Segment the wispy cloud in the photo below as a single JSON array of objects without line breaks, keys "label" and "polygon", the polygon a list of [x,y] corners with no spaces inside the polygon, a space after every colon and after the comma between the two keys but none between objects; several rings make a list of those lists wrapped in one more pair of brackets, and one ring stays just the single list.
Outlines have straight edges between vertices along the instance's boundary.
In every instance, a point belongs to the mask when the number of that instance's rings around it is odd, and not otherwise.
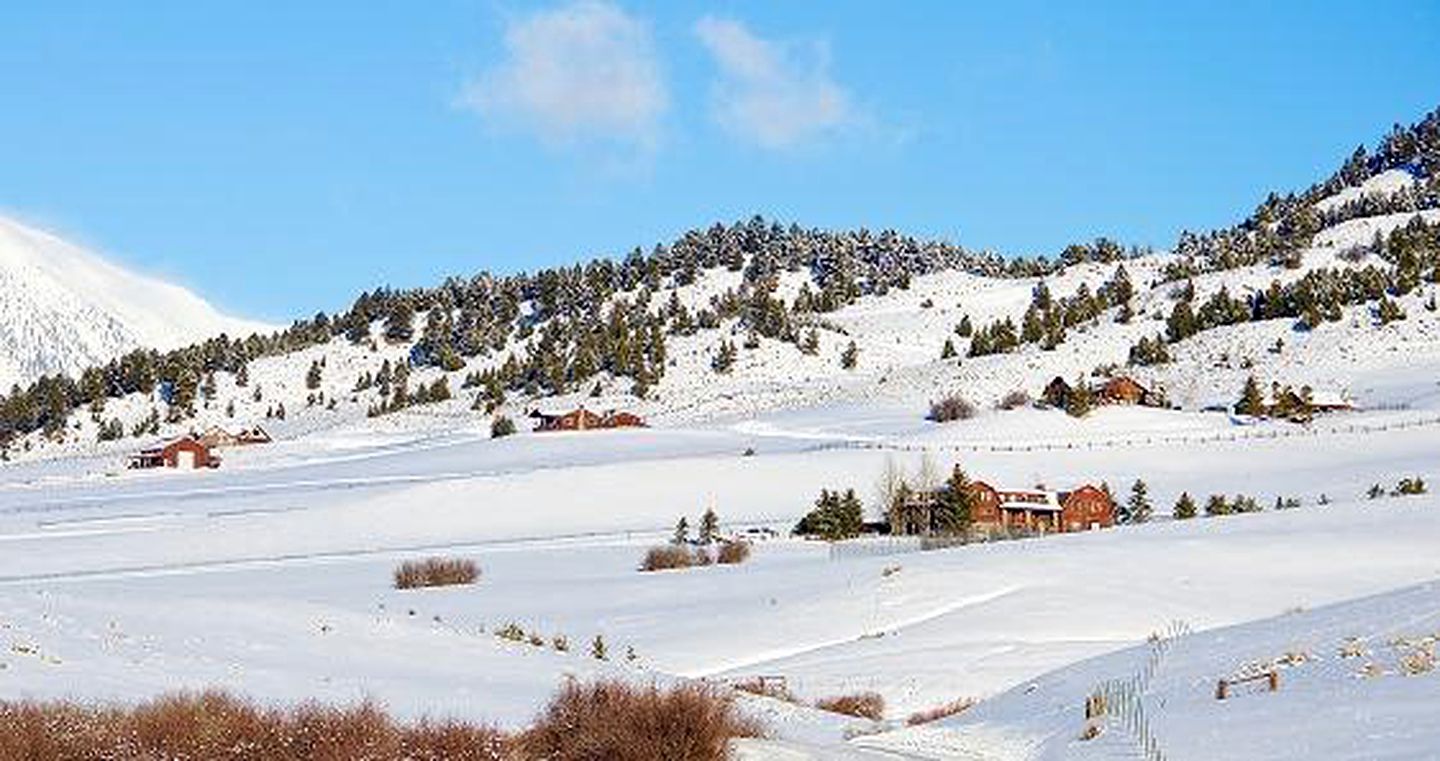
[{"label": "wispy cloud", "polygon": [[854,122],[855,114],[849,93],[829,75],[829,47],[822,42],[801,43],[769,40],[759,37],[738,21],[707,16],[697,21],[694,31],[719,66],[719,75],[712,92],[713,116],[724,128],[739,137],[770,149],[788,149]]},{"label": "wispy cloud", "polygon": [[658,140],[661,119],[668,108],[669,99],[648,23],[611,4],[594,0],[584,0],[510,20],[504,34],[505,58],[467,83],[458,102],[493,123],[517,126],[534,132],[544,141],[558,145],[600,138],[650,148]]}]

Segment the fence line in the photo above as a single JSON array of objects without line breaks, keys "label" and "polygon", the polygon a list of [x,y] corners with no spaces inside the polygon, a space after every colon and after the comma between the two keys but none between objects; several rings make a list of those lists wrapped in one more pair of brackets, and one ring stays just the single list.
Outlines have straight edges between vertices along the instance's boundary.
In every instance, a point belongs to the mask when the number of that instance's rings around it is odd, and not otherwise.
[{"label": "fence line", "polygon": [[1091,694],[1100,696],[1104,709],[1101,717],[1108,723],[1124,729],[1146,761],[1165,761],[1166,756],[1158,739],[1152,730],[1144,699],[1152,680],[1177,642],[1192,632],[1189,625],[1182,621],[1173,621],[1150,639],[1151,648],[1144,664],[1135,673],[1124,679],[1110,680],[1097,685]]},{"label": "fence line", "polygon": [[982,443],[947,443],[925,444],[870,440],[852,440],[825,442],[813,447],[818,451],[841,450],[880,450],[910,452],[943,451],[1003,453],[1017,453],[1113,449],[1155,445],[1228,443],[1252,440],[1272,440],[1330,435],[1355,435],[1440,426],[1440,416],[1378,424],[1352,423],[1321,428],[1308,426],[1294,428],[1193,435],[1153,435],[1074,442],[1036,442],[1020,444]]}]

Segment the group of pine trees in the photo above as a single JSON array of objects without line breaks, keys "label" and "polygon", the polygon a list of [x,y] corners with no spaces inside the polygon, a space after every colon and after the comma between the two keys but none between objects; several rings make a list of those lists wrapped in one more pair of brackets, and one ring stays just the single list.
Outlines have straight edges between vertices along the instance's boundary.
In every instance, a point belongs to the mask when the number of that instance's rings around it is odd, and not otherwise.
[{"label": "group of pine trees", "polygon": [[[646,253],[637,248],[621,260],[603,259],[526,274],[449,279],[436,288],[402,290],[380,289],[360,295],[348,310],[333,317],[322,313],[272,334],[235,338],[224,336],[172,351],[137,350],[73,377],[50,374],[0,397],[0,444],[36,430],[57,435],[75,410],[87,406],[97,417],[106,400],[133,394],[157,395],[172,423],[186,419],[215,396],[215,373],[230,373],[243,388],[251,361],[317,346],[340,336],[359,346],[408,345],[408,364],[456,372],[470,359],[508,352],[496,373],[501,390],[537,395],[569,392],[600,373],[630,379],[641,396],[665,373],[667,335],[689,335],[733,319],[740,333],[786,341],[813,355],[818,349],[816,316],[842,307],[862,296],[906,288],[914,276],[950,269],[998,277],[1036,277],[1082,262],[1118,262],[1145,253],[1104,239],[1068,247],[1057,257],[1005,259],[993,253],[975,253],[944,241],[923,241],[891,231],[831,231],[785,226],[758,218],[691,231]],[[1183,233],[1166,279],[1181,282],[1199,273],[1264,262],[1298,264],[1297,256],[1319,230],[1353,216],[1440,208],[1440,115],[1439,109],[1410,127],[1396,126],[1372,152],[1360,147],[1333,176],[1300,194],[1271,195],[1240,225],[1202,235]],[[1338,306],[1374,301],[1382,324],[1405,317],[1395,300],[1426,282],[1440,282],[1440,227],[1417,221],[1368,247],[1392,267],[1318,271],[1243,300],[1220,293],[1198,306],[1183,298],[1167,323],[1167,340],[1246,319],[1298,318],[1311,327],[1339,317]],[[1066,331],[1115,307],[1121,321],[1129,318],[1129,285],[1120,266],[1113,281],[1094,294],[1081,289],[1065,300],[1037,292],[1019,327],[1009,320],[973,329],[968,355],[1008,352],[1024,342],[1052,348],[1064,340]],[[717,266],[741,273],[741,284],[695,312],[674,300],[651,308],[652,293],[695,282],[703,271]],[[1367,197],[1321,210],[1315,203],[1386,169],[1411,171],[1422,182],[1388,198]],[[790,303],[775,297],[775,284],[783,273],[804,273],[808,280]],[[1137,364],[1164,361],[1152,343],[1134,353]],[[715,361],[717,371],[731,366],[734,345]],[[847,346],[839,361],[853,368],[859,352]]]},{"label": "group of pine trees", "polygon": [[1081,283],[1071,296],[1055,298],[1043,280],[1033,288],[1031,301],[1024,314],[1018,329],[1008,316],[989,325],[974,329],[968,353],[971,357],[1010,352],[1022,345],[1037,345],[1044,350],[1053,350],[1065,341],[1069,329],[1099,320],[1110,308],[1118,308],[1115,320],[1127,323],[1133,315],[1134,286],[1123,263],[1117,265],[1110,279],[1093,292],[1086,283]]}]

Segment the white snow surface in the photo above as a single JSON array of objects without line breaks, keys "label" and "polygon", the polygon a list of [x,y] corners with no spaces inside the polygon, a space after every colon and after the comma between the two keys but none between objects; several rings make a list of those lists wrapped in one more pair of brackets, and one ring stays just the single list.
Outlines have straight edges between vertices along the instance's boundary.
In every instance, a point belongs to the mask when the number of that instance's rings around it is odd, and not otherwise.
[{"label": "white snow surface", "polygon": [[[1432,495],[1365,499],[1369,487],[1417,475],[1434,484],[1440,429],[1440,316],[1426,308],[1433,285],[1398,300],[1408,319],[1380,326],[1367,304],[1310,331],[1280,319],[1208,331],[1172,346],[1172,364],[1132,370],[1139,381],[1164,388],[1178,409],[1105,407],[1078,421],[1054,410],[993,408],[1001,396],[1124,362],[1131,344],[1163,331],[1172,285],[1158,282],[1168,254],[1125,262],[1136,290],[1134,320],[1119,324],[1112,313],[1073,330],[1057,350],[941,361],[941,347],[965,314],[978,326],[1007,315],[1019,321],[1038,279],[999,280],[946,271],[825,315],[816,356],[767,338],[719,376],[709,368],[716,344],[736,326],[672,339],[665,375],[642,401],[621,378],[551,400],[512,397],[500,411],[522,424],[531,406],[635,409],[653,428],[492,438],[461,379],[505,360],[501,352],[446,376],[455,399],[369,419],[376,390],[354,391],[357,376],[403,359],[408,347],[333,342],[251,363],[247,387],[222,372],[192,421],[162,426],[160,435],[96,444],[97,420],[82,409],[61,434],[15,441],[0,469],[0,696],[133,700],[176,689],[221,686],[267,701],[379,699],[401,715],[454,715],[521,727],[566,675],[660,681],[782,675],[801,701],[871,689],[887,699],[886,722],[849,719],[770,699],[745,698],[744,706],[770,723],[771,737],[736,744],[741,759],[949,758],[953,759],[1142,758],[1123,725],[1081,743],[1081,705],[1096,682],[1126,677],[1149,657],[1147,636],[1178,620],[1195,632],[1177,640],[1142,698],[1166,758],[1285,758],[1297,737],[1308,759],[1423,758],[1440,740],[1419,712],[1440,704],[1440,675],[1401,676],[1391,638],[1423,639],[1440,617],[1440,500]],[[785,533],[824,489],[855,488],[877,518],[871,487],[888,459],[914,474],[963,465],[972,477],[1014,486],[1109,483],[1122,499],[1133,481],[1144,478],[1160,518],[1151,525],[929,552],[875,538],[836,546],[786,539],[758,543],[748,564],[649,574],[635,570],[646,548],[665,541],[678,518],[716,508],[728,532],[764,524]],[[210,424],[267,427],[275,444],[226,451],[222,469],[203,472],[124,470],[129,451]],[[1223,287],[1237,295],[1323,267],[1355,266],[1336,254],[1411,218],[1408,214],[1351,221],[1322,232],[1296,269],[1260,266],[1195,278],[1200,300]],[[1238,419],[1202,408],[1232,401],[1247,376],[1344,395],[1358,406],[1304,425]],[[389,588],[396,563],[433,554],[474,558],[484,571],[476,586],[403,592]],[[98,264],[43,233],[0,224],[6,268],[43,283],[48,250],[82,270]],[[1286,670],[1281,692],[1213,701],[1214,680],[1252,660],[1275,659],[1294,647],[1316,657]],[[1302,508],[1179,522],[1164,517],[1182,491],[1203,504],[1210,494],[1300,499]],[[1044,280],[1056,297],[1104,284],[1116,265],[1082,264]],[[943,425],[924,420],[929,400],[954,391],[977,403],[975,418]],[[100,417],[133,426],[165,403],[142,394],[108,401]],[[737,274],[716,269],[675,294],[693,309],[739,281]],[[904,728],[907,715],[961,698],[983,699],[972,711],[922,728]],[[1383,674],[1362,678],[1335,651],[1346,637],[1364,638]],[[566,652],[496,639],[506,623],[570,643]],[[853,339],[861,352],[856,370],[840,370],[837,355]],[[586,656],[597,633],[612,653],[605,663]],[[411,389],[446,374],[426,367],[412,371]],[[320,389],[306,388],[306,370],[323,361]],[[75,300],[63,320],[102,313]],[[285,420],[265,417],[283,402]]]},{"label": "white snow surface", "polygon": [[136,348],[171,349],[225,333],[235,338],[272,330],[271,326],[224,316],[196,295],[178,286],[130,272],[52,234],[0,216],[0,387],[8,389],[13,383],[30,381],[44,374],[75,373]]}]

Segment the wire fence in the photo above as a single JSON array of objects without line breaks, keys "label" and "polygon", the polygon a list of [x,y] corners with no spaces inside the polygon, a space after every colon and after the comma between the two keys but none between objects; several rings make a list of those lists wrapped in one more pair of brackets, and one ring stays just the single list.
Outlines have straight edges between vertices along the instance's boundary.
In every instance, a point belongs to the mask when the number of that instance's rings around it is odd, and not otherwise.
[{"label": "wire fence", "polygon": [[1440,426],[1440,415],[1436,416],[1381,423],[1353,423],[1341,425],[1297,425],[1287,428],[1273,428],[1197,434],[1147,435],[1078,441],[1067,441],[1008,443],[989,442],[913,443],[877,440],[850,440],[821,443],[816,446],[816,450],[879,450],[909,452],[955,451],[963,452],[1015,453],[1100,450],[1146,446],[1163,446],[1177,444],[1206,444],[1303,438],[1337,435],[1359,435]]},{"label": "wire fence", "polygon": [[1144,663],[1135,673],[1126,678],[1102,682],[1093,689],[1089,706],[1100,706],[1099,715],[1086,717],[1123,729],[1145,761],[1165,761],[1166,755],[1153,729],[1146,705],[1145,696],[1153,679],[1176,644],[1191,633],[1189,625],[1182,621],[1173,621],[1150,638],[1150,649]]}]

